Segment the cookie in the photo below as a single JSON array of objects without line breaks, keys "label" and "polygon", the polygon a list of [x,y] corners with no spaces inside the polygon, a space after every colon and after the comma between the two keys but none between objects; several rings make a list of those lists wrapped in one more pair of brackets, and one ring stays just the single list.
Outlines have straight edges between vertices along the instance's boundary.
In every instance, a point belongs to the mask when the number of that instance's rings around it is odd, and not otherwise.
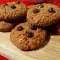
[{"label": "cookie", "polygon": [[8,32],[12,30],[12,29],[15,25],[15,23],[11,23],[4,21],[0,21],[0,32]]},{"label": "cookie", "polygon": [[0,7],[0,22],[2,20],[6,21],[4,20],[9,20],[7,21],[12,20],[21,20],[21,18],[26,16],[27,10],[27,6],[25,4],[17,2],[9,2],[11,3],[2,4]]},{"label": "cookie", "polygon": [[50,4],[38,4],[34,6],[32,6],[32,7],[28,9],[27,16],[27,21],[28,23],[33,25],[40,26],[44,27],[49,26],[53,24],[57,24],[56,23],[60,18],[60,8],[54,5]]},{"label": "cookie", "polygon": [[40,28],[41,29],[38,28],[34,30],[29,29],[29,26],[28,28],[27,23],[22,23],[18,25],[11,31],[10,36],[10,38],[11,42],[15,45],[20,49],[25,51],[30,50],[36,49],[40,48],[45,40],[46,40],[47,34],[46,30],[44,30]]}]

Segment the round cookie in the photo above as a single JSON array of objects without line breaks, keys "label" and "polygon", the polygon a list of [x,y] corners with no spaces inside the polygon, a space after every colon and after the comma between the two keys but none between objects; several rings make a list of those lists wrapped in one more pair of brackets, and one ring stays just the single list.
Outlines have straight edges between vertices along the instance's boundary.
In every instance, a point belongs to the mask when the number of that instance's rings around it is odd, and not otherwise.
[{"label": "round cookie", "polygon": [[8,32],[12,30],[12,29],[15,25],[15,23],[11,23],[4,21],[0,21],[0,32]]},{"label": "round cookie", "polygon": [[30,8],[29,9],[27,13],[27,21],[28,23],[33,25],[45,27],[45,26],[49,26],[56,23],[59,19],[60,21],[60,8],[54,5],[50,4],[38,4],[34,6],[33,6]]},{"label": "round cookie", "polygon": [[[27,13],[27,6],[25,4],[22,3],[19,3],[19,2],[10,2],[10,3],[3,4],[0,7],[2,8],[0,8],[0,20],[8,20],[9,21],[9,20],[21,20],[21,18],[26,16],[26,13]],[[3,10],[3,11],[2,10]],[[2,11],[2,12],[1,11]]]},{"label": "round cookie", "polygon": [[44,30],[40,28],[39,30],[38,28],[34,30],[29,29],[27,25],[27,23],[22,23],[18,25],[11,31],[10,36],[10,38],[11,42],[15,45],[20,49],[25,51],[30,50],[36,49],[41,47],[43,43],[46,39],[47,35],[47,32]]}]

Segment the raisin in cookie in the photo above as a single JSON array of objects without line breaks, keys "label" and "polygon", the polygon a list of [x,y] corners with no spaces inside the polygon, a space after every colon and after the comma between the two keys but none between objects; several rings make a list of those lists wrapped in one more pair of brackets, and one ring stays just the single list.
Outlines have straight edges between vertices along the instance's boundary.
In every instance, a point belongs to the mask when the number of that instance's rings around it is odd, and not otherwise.
[{"label": "raisin in cookie", "polygon": [[21,20],[22,17],[26,16],[27,10],[27,6],[25,4],[17,2],[9,2],[11,3],[2,4],[0,7],[1,7],[0,10],[0,20],[9,20],[7,21],[12,20]]},{"label": "raisin in cookie", "polygon": [[54,5],[50,4],[38,4],[28,9],[27,15],[27,19],[28,23],[33,25],[45,27],[45,26],[49,26],[56,23],[60,18],[60,8]]},{"label": "raisin in cookie", "polygon": [[46,40],[47,34],[48,33],[44,30],[40,28],[39,30],[38,28],[34,30],[29,29],[27,25],[27,23],[22,23],[18,25],[11,31],[10,36],[10,38],[11,42],[19,48],[19,49],[27,51],[25,50],[31,50],[36,49],[40,47],[41,47],[42,43]]}]

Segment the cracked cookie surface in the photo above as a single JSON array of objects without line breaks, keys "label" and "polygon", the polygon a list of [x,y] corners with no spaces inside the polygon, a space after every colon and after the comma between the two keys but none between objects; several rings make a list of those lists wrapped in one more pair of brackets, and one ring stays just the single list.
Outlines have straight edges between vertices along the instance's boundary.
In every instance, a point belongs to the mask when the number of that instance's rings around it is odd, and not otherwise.
[{"label": "cracked cookie surface", "polygon": [[49,26],[56,23],[60,18],[60,8],[54,5],[50,4],[38,4],[34,6],[33,6],[28,9],[27,16],[27,20],[29,24],[33,24],[33,25],[45,27],[45,26]]},{"label": "cracked cookie surface", "polygon": [[34,30],[29,29],[27,25],[27,23],[22,23],[18,25],[11,31],[10,35],[10,39],[13,44],[19,48],[19,49],[27,51],[25,50],[31,50],[35,49],[40,48],[45,40],[46,40],[47,34],[46,30],[44,30],[40,28],[41,29],[38,28]]},{"label": "cracked cookie surface", "polygon": [[26,5],[22,3],[18,4],[17,2],[10,2],[12,3],[8,3],[0,5],[0,21],[3,20],[9,20],[7,21],[12,20],[19,20],[23,17],[26,16],[27,10],[27,6]]}]

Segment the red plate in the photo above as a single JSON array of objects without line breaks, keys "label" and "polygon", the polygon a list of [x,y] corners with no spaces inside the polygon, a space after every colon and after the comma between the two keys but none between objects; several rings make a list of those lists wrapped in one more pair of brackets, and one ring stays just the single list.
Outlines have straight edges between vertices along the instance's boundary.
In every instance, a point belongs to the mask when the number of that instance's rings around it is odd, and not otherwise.
[{"label": "red plate", "polygon": [[8,60],[8,59],[0,55],[0,59],[3,60]]}]

